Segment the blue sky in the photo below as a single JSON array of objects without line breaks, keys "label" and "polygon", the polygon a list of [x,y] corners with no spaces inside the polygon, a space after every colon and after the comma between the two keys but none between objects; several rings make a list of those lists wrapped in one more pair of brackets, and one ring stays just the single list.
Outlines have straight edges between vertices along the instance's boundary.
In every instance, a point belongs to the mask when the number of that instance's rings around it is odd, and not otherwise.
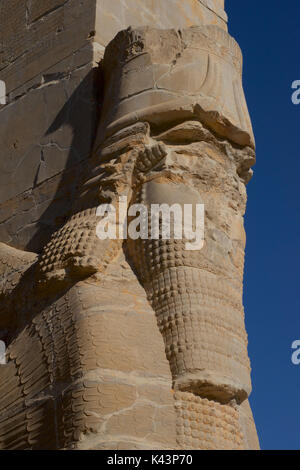
[{"label": "blue sky", "polygon": [[291,99],[292,92],[291,85],[294,80],[300,80],[299,36],[300,32],[300,0],[291,0],[284,2],[277,0],[225,0],[226,8],[229,18],[229,32],[238,42],[244,53],[244,87],[255,133],[257,149],[257,162],[253,179],[248,186],[248,204],[246,218],[247,244],[246,255],[244,300],[249,341],[249,352],[252,364],[253,391],[251,401],[262,449],[300,449],[300,365],[296,366],[291,363],[291,343],[300,338],[299,272],[300,268],[299,245],[299,213],[300,161],[299,157],[300,141],[300,106],[293,105]]}]

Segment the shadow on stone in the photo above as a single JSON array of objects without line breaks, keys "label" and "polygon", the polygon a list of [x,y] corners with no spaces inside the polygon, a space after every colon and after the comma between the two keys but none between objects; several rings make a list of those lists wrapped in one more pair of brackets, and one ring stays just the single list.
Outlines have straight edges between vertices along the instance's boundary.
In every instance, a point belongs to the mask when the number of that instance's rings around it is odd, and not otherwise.
[{"label": "shadow on stone", "polygon": [[[37,225],[37,230],[25,247],[27,251],[40,252],[43,246],[47,243],[53,232],[60,228],[66,221],[72,212],[72,208],[77,192],[78,185],[80,184],[86,163],[91,154],[99,117],[99,107],[101,84],[101,75],[100,68],[93,68],[84,78],[60,111],[46,132],[45,137],[49,138],[50,134],[58,133],[68,125],[72,130],[73,137],[66,164],[59,183],[53,195],[51,203],[42,214],[39,219]],[[38,179],[43,163],[43,152],[42,154],[40,168],[38,169],[35,179],[35,186],[39,184]]]}]

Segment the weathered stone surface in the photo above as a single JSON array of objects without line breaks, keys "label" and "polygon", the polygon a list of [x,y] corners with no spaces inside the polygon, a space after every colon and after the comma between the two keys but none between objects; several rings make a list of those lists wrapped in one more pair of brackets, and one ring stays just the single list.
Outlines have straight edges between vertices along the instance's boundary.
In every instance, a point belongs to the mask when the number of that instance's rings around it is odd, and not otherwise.
[{"label": "weathered stone surface", "polygon": [[224,1],[220,0],[165,0],[161,1],[145,0],[99,0],[97,3],[96,28],[96,35],[95,39],[99,44],[106,46],[119,31],[131,26],[135,26],[146,25],[151,27],[164,28],[181,28],[194,25],[207,24],[214,24],[226,30],[227,28],[227,17],[224,11]]},{"label": "weathered stone surface", "polygon": [[[24,1],[9,0],[0,4],[0,21],[2,25],[0,36],[0,79],[6,82],[7,104],[0,107],[0,135],[1,147],[0,170],[0,213],[6,212],[4,220],[1,215],[0,232],[2,241],[10,243],[19,248],[38,251],[67,215],[70,208],[68,197],[60,198],[56,190],[58,186],[71,196],[75,190],[77,180],[80,173],[78,164],[89,156],[97,121],[96,98],[93,67],[94,53],[90,32],[94,31],[96,0],[78,3],[72,0]],[[38,195],[42,184],[48,200],[41,207]],[[26,205],[26,215],[22,210]],[[7,214],[8,206],[12,212]],[[70,171],[73,176],[71,182]]]},{"label": "weathered stone surface", "polygon": [[[242,59],[239,47],[227,32],[223,1],[201,0],[153,2],[124,0],[120,2],[90,2],[91,10],[71,1],[50,0],[16,4],[15,38],[10,13],[6,10],[11,31],[6,37],[8,54],[3,56],[5,76],[12,79],[8,103],[0,112],[5,117],[2,141],[8,158],[0,160],[5,176],[0,209],[0,240],[22,250],[0,244],[0,339],[5,341],[7,364],[0,366],[0,449],[255,449],[259,446],[248,397],[252,388],[242,301],[245,236],[243,221],[246,204],[246,184],[252,176],[251,166],[255,163],[254,139],[241,84]],[[96,229],[99,218],[96,211],[100,203],[117,203],[120,196],[127,196],[129,205],[142,202],[148,208],[154,203],[205,204],[205,242],[202,250],[187,251],[184,240],[98,240]],[[92,68],[113,34],[136,21],[148,26],[132,27],[119,33],[106,49],[100,73]],[[47,40],[53,46],[40,58]],[[28,45],[37,39],[37,45],[27,50],[21,39]],[[101,118],[96,141],[95,125],[101,112]],[[92,47],[90,40],[95,36],[100,46]],[[25,59],[22,77],[17,71]],[[189,27],[191,20],[199,26]]]},{"label": "weathered stone surface", "polygon": [[[75,69],[56,79],[57,72],[50,73],[48,81],[29,91],[22,97],[4,107],[1,112],[2,123],[0,130],[3,157],[0,161],[2,180],[0,190],[1,233],[5,235],[1,239],[19,248],[28,248],[38,251],[49,236],[60,224],[68,214],[78,179],[81,173],[81,163],[89,157],[91,151],[97,115],[96,96],[94,85],[94,75],[91,64],[76,65]],[[19,220],[23,215],[23,206],[26,206],[25,222]],[[44,225],[48,226],[47,233],[42,233]],[[41,201],[41,193],[45,194]],[[63,191],[64,198],[60,195]],[[23,235],[27,229],[27,235]],[[9,206],[10,212],[6,211]]]},{"label": "weathered stone surface", "polygon": [[14,93],[17,88],[27,85],[27,82],[71,55],[89,42],[89,33],[94,30],[95,18],[95,0],[88,0],[81,2],[74,0],[54,0],[29,2],[25,0],[11,0],[1,3],[0,10],[1,24],[6,25],[1,30],[0,41],[2,45],[2,51],[0,65],[1,79],[6,81],[8,94]]}]

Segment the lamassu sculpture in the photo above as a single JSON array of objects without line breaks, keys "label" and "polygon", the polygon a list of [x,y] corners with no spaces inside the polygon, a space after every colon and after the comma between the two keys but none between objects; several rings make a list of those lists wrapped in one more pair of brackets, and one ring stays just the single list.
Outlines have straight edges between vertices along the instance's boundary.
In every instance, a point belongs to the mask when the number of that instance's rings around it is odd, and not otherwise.
[{"label": "lamassu sculpture", "polygon": [[[243,221],[246,203],[246,184],[252,176],[251,166],[255,163],[254,139],[241,83],[242,61],[240,49],[232,37],[219,27],[210,25],[177,30],[163,30],[146,27],[121,31],[106,49],[103,64],[105,89],[101,118],[94,152],[89,161],[70,220],[51,238],[40,256],[1,245],[2,287],[1,325],[7,329],[7,364],[0,367],[0,448],[101,449],[255,449],[259,446],[248,398],[251,391],[250,371],[242,299],[245,235]],[[120,196],[126,196],[129,204],[205,204],[205,243],[200,251],[185,250],[186,239],[100,240],[97,236],[97,207],[102,203],[117,204]]]}]

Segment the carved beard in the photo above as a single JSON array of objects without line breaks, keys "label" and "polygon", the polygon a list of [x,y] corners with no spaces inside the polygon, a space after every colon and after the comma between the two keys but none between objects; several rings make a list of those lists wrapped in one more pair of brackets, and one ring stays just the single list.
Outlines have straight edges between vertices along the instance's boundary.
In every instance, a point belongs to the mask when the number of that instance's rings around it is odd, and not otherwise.
[{"label": "carved beard", "polygon": [[[242,296],[244,245],[243,217],[246,200],[244,184],[238,173],[242,151],[247,162],[253,154],[252,149],[242,150],[215,136],[197,121],[172,126],[162,134],[152,137],[152,158],[149,154],[150,147],[140,155],[139,162],[135,170],[132,203],[142,203],[150,210],[151,204],[195,204],[204,202],[206,211],[205,244],[201,251],[189,251],[185,249],[186,239],[154,240],[127,240],[128,258],[147,294],[148,299],[156,313],[158,325],[164,339],[167,357],[170,363],[174,388],[226,403],[235,400],[240,403],[246,399],[251,390],[249,361],[247,353],[247,337],[245,329]],[[155,156],[161,153],[165,144],[165,154],[157,163]]]}]

